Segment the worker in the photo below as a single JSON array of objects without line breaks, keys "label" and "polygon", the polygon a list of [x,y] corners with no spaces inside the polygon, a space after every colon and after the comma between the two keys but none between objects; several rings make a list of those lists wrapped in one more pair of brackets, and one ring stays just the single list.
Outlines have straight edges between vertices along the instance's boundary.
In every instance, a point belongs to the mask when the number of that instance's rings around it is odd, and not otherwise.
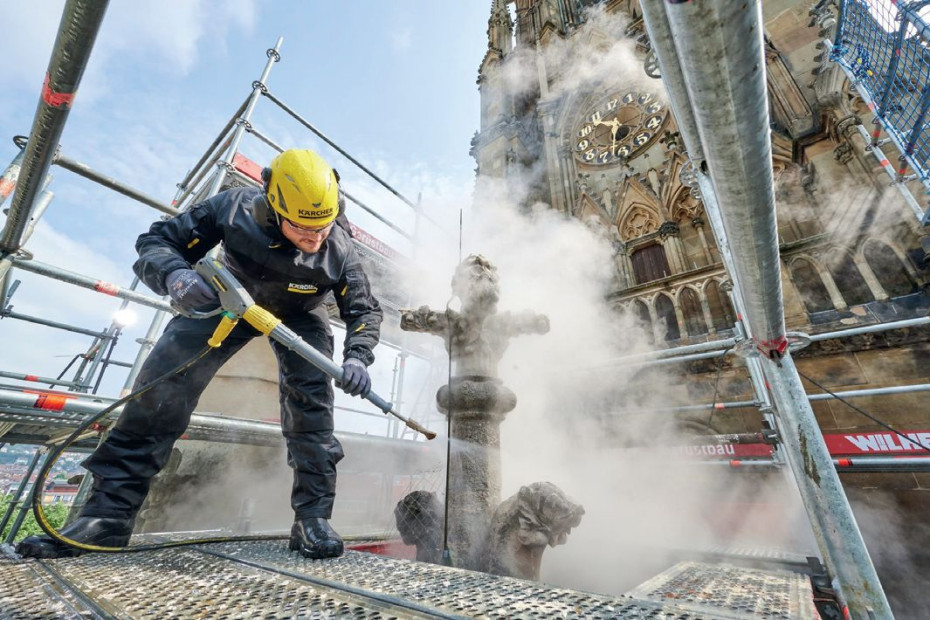
[{"label": "worker", "polygon": [[[235,188],[220,193],[170,219],[154,223],[135,243],[139,256],[133,271],[157,294],[168,294],[178,307],[202,312],[218,306],[217,293],[191,266],[222,242],[222,260],[259,305],[272,313],[314,347],[332,358],[334,341],[324,300],[331,291],[346,329],[341,388],[348,394],[366,396],[372,386],[367,368],[374,360],[373,349],[379,340],[382,309],[374,297],[347,230],[335,222],[343,203],[336,172],[314,151],[291,149],[280,154],[262,172],[263,188]],[[60,531],[63,536],[81,543],[119,548],[128,544],[136,515],[148,493],[151,480],[166,464],[176,440],[183,434],[203,390],[224,362],[260,333],[241,320],[223,344],[190,366],[171,375],[128,403],[106,439],[82,465],[93,474],[93,490],[79,517]],[[291,501],[295,516],[289,547],[314,560],[342,555],[344,542],[329,524],[335,499],[336,467],[344,452],[333,432],[333,388],[327,376],[296,353],[271,340],[279,368],[282,429],[294,478]],[[172,371],[201,352],[221,318],[201,319],[176,316],[170,321],[141,370],[135,387],[143,386]],[[19,555],[46,558],[78,555],[81,551],[61,544],[47,536],[31,536],[17,545]]]}]

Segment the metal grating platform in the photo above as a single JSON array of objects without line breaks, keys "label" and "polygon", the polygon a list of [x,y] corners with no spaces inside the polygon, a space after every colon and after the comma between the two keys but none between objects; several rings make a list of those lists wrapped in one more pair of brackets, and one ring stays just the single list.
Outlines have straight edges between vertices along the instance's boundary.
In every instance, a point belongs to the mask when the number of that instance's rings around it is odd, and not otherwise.
[{"label": "metal grating platform", "polygon": [[[553,587],[544,584],[351,551],[336,560],[310,561],[288,551],[284,541],[217,544],[133,554],[91,554],[76,558],[45,561],[0,560],[0,618],[324,618],[347,617],[365,619],[448,618],[616,618],[696,620],[758,618],[803,618],[796,581],[765,571],[733,569],[734,573],[716,572],[713,580],[705,578],[700,582],[718,588],[737,582],[747,600],[764,592],[766,616],[757,614],[754,607],[736,597],[695,606],[685,591],[669,597],[674,585],[667,574],[641,598],[607,596]],[[679,572],[676,577],[686,589],[696,586],[696,579]],[[725,603],[737,605],[727,610]],[[780,590],[774,584],[781,578]]]},{"label": "metal grating platform", "polygon": [[785,571],[767,571],[693,562],[683,562],[634,589],[630,594],[636,597],[653,600],[673,600],[681,606],[699,613],[714,613],[714,609],[726,613],[740,613],[739,617],[781,620],[813,620],[819,617],[813,605],[809,583],[806,575]]}]

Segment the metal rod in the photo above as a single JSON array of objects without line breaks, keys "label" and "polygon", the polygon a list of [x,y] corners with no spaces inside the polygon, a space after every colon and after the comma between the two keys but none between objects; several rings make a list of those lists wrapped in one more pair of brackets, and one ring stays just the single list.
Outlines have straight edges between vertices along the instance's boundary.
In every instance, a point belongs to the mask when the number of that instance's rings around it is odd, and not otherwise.
[{"label": "metal rod", "polygon": [[[832,459],[832,464],[838,473],[917,473],[930,471],[930,457],[888,457],[870,456],[868,457],[837,457]],[[708,459],[706,460],[695,460],[695,464],[706,465],[728,466],[735,468],[751,467],[755,469],[770,468],[779,468],[779,464],[775,461],[770,459],[746,459],[714,460]]]},{"label": "metal rod", "polygon": [[122,397],[130,393],[143,364],[154,346],[156,340],[161,330],[162,324],[165,318],[170,313],[160,310],[155,313],[144,337],[137,341],[140,346],[125,382],[119,397]]},{"label": "metal rod", "polygon": [[369,176],[410,207],[415,209],[415,203],[404,196],[376,174],[340,147],[323,133],[288,106],[268,91],[262,93],[270,100],[277,105],[284,111],[316,135],[327,144],[346,158]]},{"label": "metal rod", "polygon": [[[184,178],[177,186],[179,189],[179,194],[188,189],[188,185],[195,174],[199,171],[203,173],[202,167],[206,161],[214,154],[214,159],[219,157],[228,145],[228,143],[217,150],[217,147],[233,126],[245,109],[251,98],[251,96],[245,98],[239,107],[234,113],[212,143],[204,153],[201,158],[191,169]],[[173,204],[178,204],[181,200],[177,195]],[[212,167],[212,163],[204,168],[208,170]]]},{"label": "metal rod", "polygon": [[0,371],[0,377],[52,385],[56,385],[68,387],[76,387],[81,384],[72,381],[63,381],[56,379],[35,375],[9,372],[7,371]]},{"label": "metal rod", "polygon": [[699,169],[704,158],[703,148],[700,142],[698,130],[685,82],[681,64],[674,46],[674,38],[665,11],[664,0],[641,0],[641,7],[648,35],[659,66],[661,77],[669,97],[670,104],[679,127],[688,154],[693,165]]},{"label": "metal rod", "polygon": [[839,587],[842,599],[848,605],[853,618],[860,619],[893,617],[891,610],[849,504],[792,359],[790,353],[778,362],[767,360],[763,363],[763,371],[771,386],[772,395],[779,414],[779,429],[787,461],[795,475],[802,500],[811,519],[812,530],[824,557],[824,561]]},{"label": "metal rod", "polygon": [[[33,209],[27,225],[21,237],[21,243],[24,244],[30,239],[35,229],[36,224],[43,215],[54,196],[54,193],[44,189],[40,194]],[[7,287],[6,285],[13,262],[12,255],[4,256],[0,254],[0,294],[0,311],[6,308],[8,301]]]},{"label": "metal rod", "polygon": [[645,361],[669,358],[695,353],[724,350],[734,347],[739,341],[735,338],[728,338],[726,339],[718,340],[666,349],[653,351],[616,358],[608,363],[614,364],[619,363],[625,365],[639,363]]},{"label": "metal rod", "polygon": [[[683,346],[610,359],[610,364],[630,364],[653,359],[669,359],[680,355],[704,351],[721,351],[732,347],[739,342],[741,338],[729,338],[710,342]],[[930,317],[920,317],[904,320],[863,326],[842,330],[810,335],[809,337],[812,342],[843,338],[870,333],[876,333],[898,329],[930,325]]]},{"label": "metal rod", "polygon": [[56,153],[53,163],[80,176],[90,180],[98,184],[169,215],[176,215],[179,211],[175,208],[161,202],[154,198],[111,177],[102,174],[94,170],[85,164]]},{"label": "metal rod", "polygon": [[40,98],[26,147],[22,168],[5,226],[0,237],[0,252],[13,252],[21,248],[21,239],[36,197],[41,189],[50,166],[68,115],[108,4],[108,0],[68,0],[63,12]]},{"label": "metal rod", "polygon": [[[866,617],[870,610],[884,618],[891,614],[831,462],[817,471],[818,486],[802,480],[809,474],[807,450],[813,444],[819,453],[829,456],[787,350],[776,231],[763,46],[763,26],[759,1],[709,0],[699,3],[671,4],[651,2],[656,11],[644,15],[648,22],[668,20],[673,50],[666,50],[680,62],[712,184],[698,165],[698,182],[725,265],[734,285],[734,304],[745,323],[746,334],[766,356],[788,355],[789,376],[778,375],[778,382],[769,377],[772,361],[759,358],[765,376],[775,386],[772,391],[782,427],[787,427],[786,454],[801,492],[817,540],[841,592],[856,617]],[[836,566],[847,559],[836,552],[852,549],[852,566]],[[833,529],[823,526],[824,513],[831,513]],[[815,492],[826,488],[828,499]],[[691,127],[682,125],[685,134]]]},{"label": "metal rod", "polygon": [[832,400],[838,397],[843,398],[852,398],[885,395],[908,393],[930,391],[930,384],[914,384],[916,385],[895,386],[891,387],[834,392],[833,394],[826,393],[820,394],[808,395],[808,401]]},{"label": "metal rod", "polygon": [[[108,359],[112,352],[123,326],[114,318],[111,322],[106,331],[106,337],[100,339],[90,347],[89,352],[93,352],[93,356],[87,374],[85,381],[89,386],[105,355]],[[129,287],[130,291],[135,292],[140,282],[140,278],[135,276]],[[129,304],[128,299],[123,299],[120,304],[117,313],[125,311]],[[106,347],[102,346],[109,340],[110,347]],[[103,370],[101,370],[99,379],[102,379]],[[109,352],[105,353],[106,348]]]},{"label": "metal rod", "polygon": [[211,170],[215,170],[217,163],[231,144],[234,136],[230,134],[222,145],[213,156],[210,160],[208,165],[202,167],[194,180],[184,190],[179,192],[173,202],[177,207],[181,208],[186,199],[192,194]]},{"label": "metal rod", "polygon": [[263,134],[253,126],[250,124],[246,126],[246,131],[279,153],[283,152],[285,149]]},{"label": "metal rod", "polygon": [[16,267],[30,272],[48,276],[74,285],[101,293],[132,301],[144,305],[173,313],[171,306],[165,302],[142,294],[127,290],[117,285],[71,272],[38,261],[15,258],[13,261]]},{"label": "metal rod", "polygon": [[364,210],[402,236],[408,239],[412,239],[411,235],[389,221],[374,211],[374,210],[363,203],[357,198],[348,192],[344,191],[346,198]]},{"label": "metal rod", "polygon": [[[280,424],[195,412],[182,439],[278,446],[283,441]],[[60,402],[55,402],[55,411],[40,408],[44,400],[41,395],[31,394],[16,389],[0,388],[0,407],[6,407],[37,416],[49,418],[64,426],[76,426],[89,416],[97,414],[112,404],[112,400],[103,397],[59,392],[59,396],[68,396]],[[355,433],[337,431],[336,435],[344,445],[354,444],[359,453],[363,453],[373,445],[396,446],[417,446],[417,450],[422,451],[423,442],[385,438]],[[115,420],[121,412],[121,407],[113,411],[107,419]],[[5,414],[0,412],[0,422]]]},{"label": "metal rod", "polygon": [[20,172],[24,155],[24,149],[21,147],[18,153],[4,171],[0,179],[0,206],[5,203],[6,199],[12,194],[17,182]]},{"label": "metal rod", "polygon": [[29,484],[31,477],[37,466],[42,455],[42,449],[37,449],[29,463],[27,469],[16,490],[12,499],[0,521],[0,535],[4,531],[16,506],[20,501],[25,491]]},{"label": "metal rod", "polygon": [[727,354],[727,350],[721,351],[713,351],[680,356],[663,358],[639,362],[639,365],[644,366],[662,365],[707,359],[713,359],[723,357]]},{"label": "metal rod", "polygon": [[665,9],[707,164],[713,183],[727,237],[736,260],[731,275],[742,287],[741,296],[745,306],[743,320],[752,325],[751,334],[757,347],[767,355],[784,353],[786,348],[783,302],[780,279],[768,106],[761,1],[727,0],[709,0],[696,3],[665,4]]},{"label": "metal rod", "polygon": [[8,310],[0,310],[0,317],[15,319],[50,327],[97,338],[106,337],[105,332],[99,332],[70,325],[27,315],[18,313]]},{"label": "metal rod", "polygon": [[921,317],[917,318],[858,327],[849,329],[819,334],[811,335],[810,340],[814,342],[837,338],[843,338],[856,335],[871,333],[875,333],[889,330],[930,325],[930,317]]},{"label": "metal rod", "polygon": [[[273,49],[267,50],[268,61],[258,81],[253,84],[253,89],[239,122],[233,133],[231,142],[222,161],[231,166],[245,130],[246,123],[250,121],[253,112],[262,93],[267,91],[266,83],[274,63],[280,60],[279,51],[283,41],[283,37],[279,37]],[[219,167],[207,195],[212,196],[218,193],[222,187],[226,172],[225,167]]]}]

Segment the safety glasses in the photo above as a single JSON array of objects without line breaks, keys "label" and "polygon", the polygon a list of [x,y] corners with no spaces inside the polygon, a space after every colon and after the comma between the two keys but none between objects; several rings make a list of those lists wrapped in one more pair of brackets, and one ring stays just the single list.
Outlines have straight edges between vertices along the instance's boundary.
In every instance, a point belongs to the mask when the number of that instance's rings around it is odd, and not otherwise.
[{"label": "safety glasses", "polygon": [[295,232],[302,234],[313,235],[323,235],[333,227],[334,222],[320,228],[312,228],[306,227],[296,224],[289,219],[283,218],[284,222]]}]

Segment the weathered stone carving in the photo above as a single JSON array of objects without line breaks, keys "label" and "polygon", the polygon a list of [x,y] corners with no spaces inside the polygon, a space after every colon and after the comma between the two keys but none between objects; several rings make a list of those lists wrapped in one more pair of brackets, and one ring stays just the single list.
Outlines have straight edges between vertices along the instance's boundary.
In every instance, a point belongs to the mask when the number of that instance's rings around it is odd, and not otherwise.
[{"label": "weathered stone carving", "polygon": [[516,404],[516,395],[497,378],[497,367],[511,337],[523,334],[543,334],[549,330],[548,317],[530,312],[497,313],[500,292],[497,270],[487,259],[479,255],[471,255],[458,266],[452,280],[452,290],[461,300],[461,310],[434,311],[423,305],[418,310],[401,310],[401,329],[429,333],[442,337],[452,359],[453,375],[450,385],[441,387],[437,395],[438,409],[450,417],[450,436],[456,441],[450,453],[450,491],[448,499],[448,542],[454,566],[478,570],[487,566],[487,545],[491,516],[500,499],[500,438],[499,425]]},{"label": "weathered stone carving", "polygon": [[413,491],[400,500],[394,510],[396,525],[404,543],[417,547],[416,560],[440,564],[442,543],[443,507],[434,493],[425,491]]},{"label": "weathered stone carving", "polygon": [[453,357],[454,371],[455,376],[497,377],[497,365],[507,347],[510,337],[526,334],[543,334],[549,331],[548,317],[528,311],[516,313],[497,313],[497,304],[499,300],[499,281],[496,267],[481,255],[471,255],[459,265],[452,280],[453,293],[462,301],[461,311],[434,311],[424,305],[417,310],[401,310],[401,328],[406,331],[430,333],[442,337],[446,347]]},{"label": "weathered stone carving", "polygon": [[555,485],[549,482],[538,482],[521,488],[518,493],[501,503],[493,517],[490,536],[488,573],[537,580],[539,576],[542,555],[547,545],[554,547],[565,543],[572,528],[578,526],[585,511],[581,505],[575,503]]}]

